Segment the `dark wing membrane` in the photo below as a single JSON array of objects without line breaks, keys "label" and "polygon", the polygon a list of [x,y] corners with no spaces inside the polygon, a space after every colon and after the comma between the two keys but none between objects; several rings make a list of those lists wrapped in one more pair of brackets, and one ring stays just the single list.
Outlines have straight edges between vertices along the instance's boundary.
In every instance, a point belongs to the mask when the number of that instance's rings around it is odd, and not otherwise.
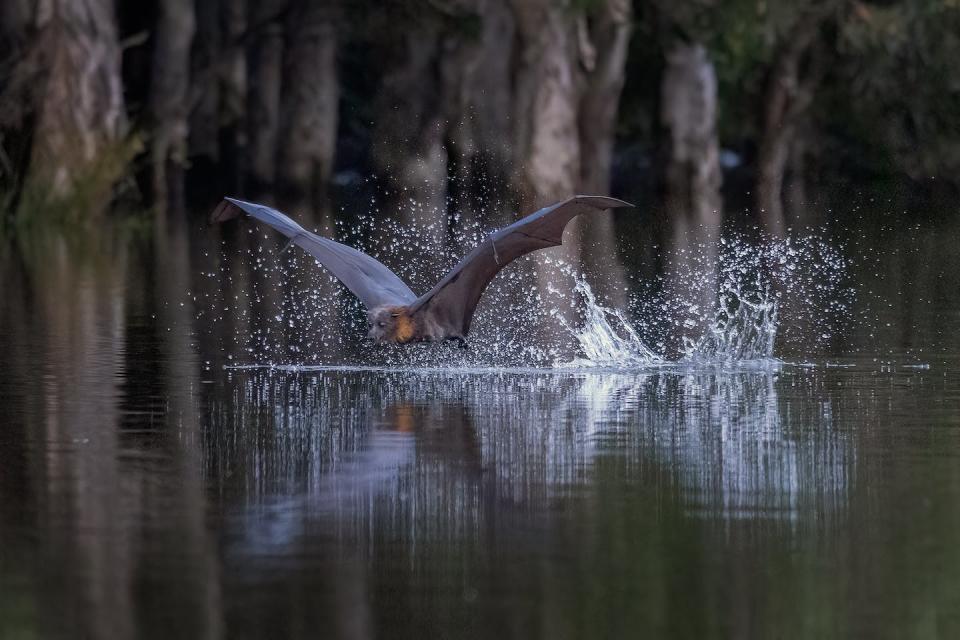
[{"label": "dark wing membrane", "polygon": [[412,307],[413,312],[427,307],[438,321],[448,326],[459,327],[464,335],[468,331],[474,310],[485,288],[500,270],[515,259],[536,250],[561,245],[564,228],[577,215],[633,205],[613,198],[597,196],[575,196],[562,202],[542,209],[496,232],[469,253],[430,291],[416,301]]},{"label": "dark wing membrane", "polygon": [[243,212],[275,229],[313,256],[348,288],[369,310],[382,305],[396,306],[408,305],[416,299],[415,295],[403,281],[379,261],[355,249],[307,231],[285,214],[263,205],[226,197],[211,215],[211,222],[222,222],[238,216]]}]

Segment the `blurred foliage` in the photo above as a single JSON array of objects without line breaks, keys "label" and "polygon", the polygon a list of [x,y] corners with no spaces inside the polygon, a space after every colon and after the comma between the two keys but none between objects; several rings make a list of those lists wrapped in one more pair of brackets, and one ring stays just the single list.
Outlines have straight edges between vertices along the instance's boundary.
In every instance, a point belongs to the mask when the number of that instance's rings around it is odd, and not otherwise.
[{"label": "blurred foliage", "polygon": [[[812,14],[818,14],[817,31],[803,64],[816,60],[823,70],[800,134],[814,175],[909,181],[927,186],[934,180],[956,192],[960,178],[960,0],[651,0],[634,2],[633,31],[618,119],[617,150],[622,181],[636,181],[635,174],[653,166],[657,157],[659,92],[666,51],[676,41],[703,43],[709,52],[718,78],[720,145],[738,153],[748,174],[762,144],[766,95],[779,54],[795,41],[798,25]],[[442,47],[458,40],[479,40],[494,1],[462,0],[357,0],[340,5],[338,30],[340,102],[336,167],[359,175],[369,174],[375,124],[378,120],[377,101],[386,68],[398,62],[386,59],[412,38],[436,38]],[[127,138],[73,180],[70,194],[53,197],[46,185],[26,181],[7,165],[0,166],[0,229],[35,218],[67,220],[101,199],[133,172],[131,166],[152,133],[141,128],[141,138]],[[134,44],[123,49],[126,113],[136,123],[148,91],[151,50],[148,43],[156,6],[132,12],[133,3],[117,2],[121,38]],[[567,10],[587,21],[594,19],[604,0],[563,0]],[[11,60],[0,60],[0,96],[11,87]],[[9,137],[0,136],[0,153],[17,152]],[[6,105],[21,105],[20,93],[8,91]],[[259,26],[242,36],[246,44],[255,39]],[[14,154],[15,164],[22,164],[29,154]],[[505,40],[504,51],[513,51]]]},{"label": "blurred foliage", "polygon": [[902,171],[916,181],[938,176],[956,181],[960,166],[960,69],[956,66],[960,56],[960,2],[956,0],[910,0],[886,5],[857,3],[840,30],[838,57],[840,61],[826,85],[831,98],[822,103],[822,116],[834,132],[849,132],[849,138],[840,137],[834,151],[849,162],[856,162],[845,149],[851,140],[871,152],[861,155],[860,166],[879,172]]},{"label": "blurred foliage", "polygon": [[820,27],[817,43],[827,70],[813,105],[814,146],[821,148],[820,165],[823,171],[894,177],[905,175],[917,181],[935,177],[958,184],[960,162],[960,0],[914,0],[863,2],[841,2],[769,0],[693,0],[681,3],[665,1],[640,3],[628,71],[620,133],[621,144],[654,137],[659,74],[664,52],[671,39],[702,42],[712,54],[719,82],[721,144],[748,153],[758,145],[765,85],[778,48],[790,42],[793,27],[809,11],[824,11],[829,14]]}]

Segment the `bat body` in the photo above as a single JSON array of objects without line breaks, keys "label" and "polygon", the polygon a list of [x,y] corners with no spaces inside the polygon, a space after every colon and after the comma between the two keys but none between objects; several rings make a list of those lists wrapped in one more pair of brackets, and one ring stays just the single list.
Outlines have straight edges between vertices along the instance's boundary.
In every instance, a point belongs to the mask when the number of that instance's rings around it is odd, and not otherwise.
[{"label": "bat body", "polygon": [[561,245],[564,228],[577,215],[633,205],[617,199],[599,196],[576,196],[544,208],[492,234],[471,251],[427,293],[417,297],[403,281],[379,261],[355,249],[307,231],[283,213],[263,205],[227,198],[213,211],[210,222],[223,222],[244,213],[274,228],[313,256],[357,296],[368,310],[369,337],[379,342],[400,343],[423,341],[455,340],[464,341],[469,330],[474,311],[485,288],[501,269],[517,258],[537,250]]}]

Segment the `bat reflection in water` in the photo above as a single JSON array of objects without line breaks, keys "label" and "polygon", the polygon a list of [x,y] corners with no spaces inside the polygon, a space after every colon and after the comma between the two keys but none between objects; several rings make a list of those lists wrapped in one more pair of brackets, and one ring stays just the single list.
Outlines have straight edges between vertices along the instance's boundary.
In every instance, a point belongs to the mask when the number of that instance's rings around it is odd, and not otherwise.
[{"label": "bat reflection in water", "polygon": [[561,245],[564,228],[577,215],[630,206],[627,202],[604,196],[575,196],[559,203],[543,208],[492,234],[471,251],[427,293],[417,297],[399,277],[374,258],[350,247],[307,231],[285,214],[267,206],[226,197],[211,215],[211,223],[233,219],[244,213],[274,228],[313,256],[348,288],[368,308],[369,337],[381,343],[403,343],[423,341],[457,340],[463,343],[469,330],[474,311],[485,288],[500,270],[515,259],[537,250]]}]

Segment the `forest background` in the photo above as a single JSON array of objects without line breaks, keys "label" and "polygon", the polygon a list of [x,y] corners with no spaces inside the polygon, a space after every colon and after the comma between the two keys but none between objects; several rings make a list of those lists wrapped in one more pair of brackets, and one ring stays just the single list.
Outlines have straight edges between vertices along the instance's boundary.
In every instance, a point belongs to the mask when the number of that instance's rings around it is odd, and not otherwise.
[{"label": "forest background", "polygon": [[[903,198],[952,202],[960,183],[960,0],[703,0],[635,2],[616,0],[3,0],[0,17],[0,227],[8,231],[39,222],[95,223],[107,215],[166,215],[204,211],[225,193],[266,201],[322,222],[340,202],[374,193],[400,211],[410,202],[442,221],[451,213],[482,218],[493,210],[537,207],[572,193],[612,193],[658,204],[665,215],[707,219],[733,207],[776,233],[817,205],[824,190],[841,193],[851,185],[888,185]],[[611,226],[590,228],[600,242],[611,240]]]}]

